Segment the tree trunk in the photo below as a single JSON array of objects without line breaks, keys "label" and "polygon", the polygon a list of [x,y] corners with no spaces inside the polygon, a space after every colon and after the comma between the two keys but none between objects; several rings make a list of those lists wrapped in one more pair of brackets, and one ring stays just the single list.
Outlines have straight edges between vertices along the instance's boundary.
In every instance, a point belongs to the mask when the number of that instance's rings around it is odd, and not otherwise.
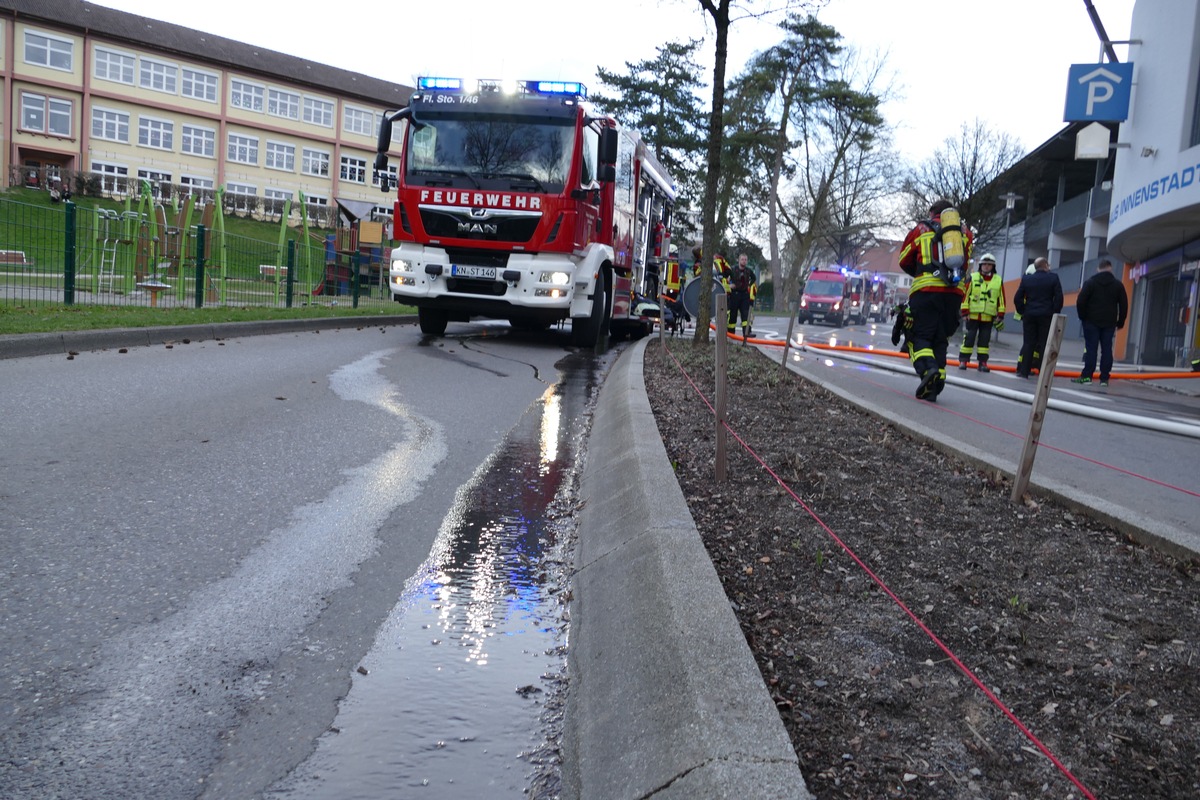
[{"label": "tree trunk", "polygon": [[[725,97],[725,78],[730,0],[721,0],[717,7],[709,0],[701,0],[701,5],[713,16],[716,33],[712,98],[707,156],[707,171],[702,209],[702,264],[699,278],[701,282],[697,313],[697,324],[694,343],[708,343],[708,330],[711,317],[714,254],[718,238],[715,223],[717,197],[720,174],[720,154],[723,138],[723,112]],[[725,326],[723,321],[717,321],[718,335],[724,335]]]}]

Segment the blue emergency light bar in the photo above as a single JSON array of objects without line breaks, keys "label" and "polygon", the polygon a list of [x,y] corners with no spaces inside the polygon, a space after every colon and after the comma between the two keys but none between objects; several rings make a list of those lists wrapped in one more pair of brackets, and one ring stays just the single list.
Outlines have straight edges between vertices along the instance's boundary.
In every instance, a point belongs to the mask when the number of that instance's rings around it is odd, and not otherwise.
[{"label": "blue emergency light bar", "polygon": [[587,97],[587,90],[585,85],[579,82],[545,81],[531,81],[526,84],[532,86],[532,91],[541,94],[548,94]]},{"label": "blue emergency light bar", "polygon": [[422,90],[462,90],[463,86],[463,81],[459,78],[433,77],[418,77],[418,88]]},{"label": "blue emergency light bar", "polygon": [[419,77],[417,81],[417,89],[424,92],[432,91],[473,93],[477,91],[484,92],[518,92],[528,95],[575,97],[587,98],[587,87],[579,82],[527,80],[516,82],[504,81],[493,79],[481,79],[473,81],[450,77]]}]

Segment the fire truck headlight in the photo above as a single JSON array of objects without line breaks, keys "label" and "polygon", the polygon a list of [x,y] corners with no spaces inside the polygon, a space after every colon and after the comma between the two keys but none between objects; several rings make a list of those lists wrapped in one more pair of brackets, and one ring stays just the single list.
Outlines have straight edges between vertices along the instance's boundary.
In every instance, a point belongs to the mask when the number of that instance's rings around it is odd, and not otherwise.
[{"label": "fire truck headlight", "polygon": [[806,298],[802,298],[800,302],[800,307],[802,308],[806,308],[808,304]]},{"label": "fire truck headlight", "polygon": [[833,310],[840,310],[842,306],[842,301],[836,301],[833,307]]},{"label": "fire truck headlight", "polygon": [[539,283],[548,283],[559,286],[564,286],[570,283],[571,277],[569,273],[558,271],[546,271],[539,274]]},{"label": "fire truck headlight", "polygon": [[539,297],[560,298],[565,297],[567,293],[565,289],[535,289],[535,296]]}]

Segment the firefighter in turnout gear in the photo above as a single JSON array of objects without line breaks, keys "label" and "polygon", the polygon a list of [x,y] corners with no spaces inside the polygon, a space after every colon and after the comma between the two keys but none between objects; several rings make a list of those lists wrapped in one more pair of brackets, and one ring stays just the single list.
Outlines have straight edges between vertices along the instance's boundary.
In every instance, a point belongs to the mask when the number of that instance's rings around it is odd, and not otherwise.
[{"label": "firefighter in turnout gear", "polygon": [[[907,304],[912,326],[905,329],[906,346],[912,365],[920,380],[916,393],[918,399],[934,402],[945,386],[947,355],[950,337],[957,331],[963,292],[949,278],[942,262],[942,253],[938,241],[942,211],[954,207],[947,200],[938,200],[930,206],[931,219],[917,224],[906,236],[899,255],[899,267],[913,279]],[[966,258],[969,258],[973,242],[972,234],[966,224],[959,223]]]},{"label": "firefighter in turnout gear", "polygon": [[743,340],[751,336],[751,310],[756,294],[756,278],[754,272],[748,266],[748,256],[744,253],[740,253],[735,267],[731,268],[725,281],[728,298],[728,311],[727,330],[729,334],[736,334],[736,323],[740,313]]},{"label": "firefighter in turnout gear", "polygon": [[965,334],[959,354],[959,370],[966,370],[973,355],[978,355],[978,372],[988,372],[989,346],[992,328],[1002,330],[1006,311],[1002,279],[995,271],[995,258],[990,252],[979,258],[979,270],[970,275],[960,309],[965,322]]}]

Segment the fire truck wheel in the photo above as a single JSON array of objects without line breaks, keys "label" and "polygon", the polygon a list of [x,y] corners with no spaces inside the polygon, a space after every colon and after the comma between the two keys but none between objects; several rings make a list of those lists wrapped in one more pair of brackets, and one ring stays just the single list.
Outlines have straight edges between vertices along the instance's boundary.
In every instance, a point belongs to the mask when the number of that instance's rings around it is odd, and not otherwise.
[{"label": "fire truck wheel", "polygon": [[593,298],[593,303],[590,315],[587,319],[577,318],[572,320],[572,345],[580,347],[595,347],[599,340],[602,328],[606,321],[607,298],[602,284],[598,281]]},{"label": "fire truck wheel", "polygon": [[443,336],[446,330],[448,321],[448,312],[444,310],[425,308],[418,308],[418,320],[420,329],[423,334],[433,336]]}]

